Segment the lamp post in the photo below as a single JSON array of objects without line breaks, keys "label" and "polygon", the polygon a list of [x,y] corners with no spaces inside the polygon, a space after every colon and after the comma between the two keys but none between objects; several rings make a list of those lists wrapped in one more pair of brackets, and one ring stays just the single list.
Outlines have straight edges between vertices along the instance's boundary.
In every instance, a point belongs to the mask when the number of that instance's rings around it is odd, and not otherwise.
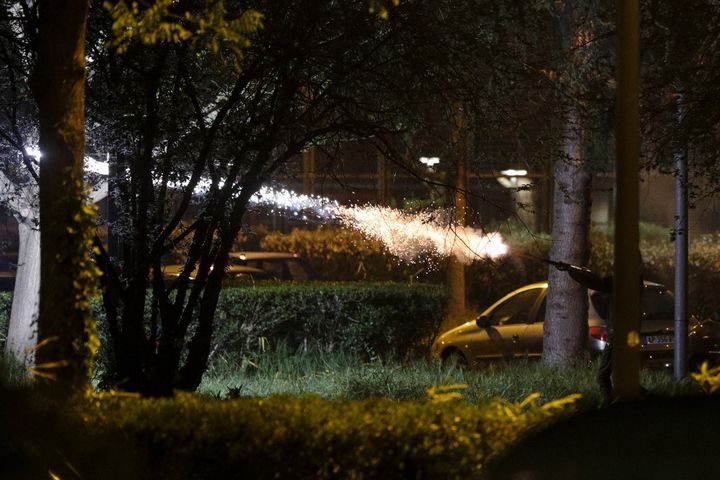
[{"label": "lamp post", "polygon": [[[682,380],[687,374],[688,363],[687,354],[688,331],[687,322],[688,262],[688,193],[687,188],[688,172],[686,151],[683,144],[675,154],[676,174],[675,202],[676,206],[675,225],[675,273],[674,344],[674,374],[676,382]],[[675,97],[677,112],[677,118],[678,126],[682,121],[683,115],[684,99],[682,93],[677,93]]]}]

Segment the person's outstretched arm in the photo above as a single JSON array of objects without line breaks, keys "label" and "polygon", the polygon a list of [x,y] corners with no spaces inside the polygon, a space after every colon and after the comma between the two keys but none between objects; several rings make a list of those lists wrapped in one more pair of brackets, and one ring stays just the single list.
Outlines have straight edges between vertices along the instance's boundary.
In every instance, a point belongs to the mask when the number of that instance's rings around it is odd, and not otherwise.
[{"label": "person's outstretched arm", "polygon": [[600,277],[587,269],[561,262],[554,262],[555,267],[562,271],[567,271],[570,276],[576,281],[585,287],[596,291],[609,292],[612,290],[612,277]]}]

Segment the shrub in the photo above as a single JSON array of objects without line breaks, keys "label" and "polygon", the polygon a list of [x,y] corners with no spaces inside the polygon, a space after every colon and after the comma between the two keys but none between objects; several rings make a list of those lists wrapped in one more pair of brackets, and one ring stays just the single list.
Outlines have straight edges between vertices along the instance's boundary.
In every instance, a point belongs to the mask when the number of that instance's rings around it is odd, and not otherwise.
[{"label": "shrub", "polygon": [[268,343],[273,346],[283,343],[291,350],[299,348],[327,351],[340,350],[358,354],[365,358],[382,357],[405,357],[425,352],[429,341],[436,335],[444,313],[445,295],[443,288],[431,285],[377,284],[271,284],[249,288],[227,288],[222,293],[218,304],[214,350],[233,355],[242,355],[264,349]]},{"label": "shrub", "polygon": [[518,404],[496,399],[477,406],[459,402],[396,402],[382,399],[352,402],[323,400],[315,396],[299,397],[279,396],[221,401],[185,394],[172,399],[145,399],[109,394],[76,399],[73,405],[61,409],[57,405],[27,396],[5,396],[0,407],[9,435],[0,440],[0,456],[5,455],[4,471],[15,478],[121,478],[153,479],[238,478],[465,478],[478,476],[486,460],[501,451],[532,428],[546,423],[570,408],[565,400],[544,405],[536,404],[533,396]]},{"label": "shrub", "polygon": [[514,250],[515,254],[506,256],[494,261],[476,261],[466,268],[466,291],[468,298],[468,303],[482,309],[488,307],[494,302],[506,294],[526,284],[547,280],[547,264],[532,258],[518,256],[519,250]]},{"label": "shrub", "polygon": [[[703,319],[712,317],[717,318],[720,313],[720,297],[716,293],[716,286],[720,278],[720,234],[705,234],[691,239],[688,260],[688,301],[689,313]],[[640,247],[643,263],[642,267],[644,279],[661,283],[672,289],[674,285],[675,262],[674,255],[674,246],[667,231],[663,237],[658,229],[646,226],[641,229],[641,242]],[[610,274],[612,269],[613,241],[610,231],[595,231],[592,238],[593,247],[590,268],[604,275]]]},{"label": "shrub", "polygon": [[[225,288],[221,293],[216,313],[212,355],[231,361],[239,360],[245,355],[262,351],[268,346],[285,345],[291,352],[300,348],[322,351],[344,351],[366,358],[402,358],[425,354],[429,343],[437,333],[444,313],[446,296],[444,289],[436,285],[381,283],[338,283],[276,284],[269,283],[248,287]],[[103,377],[109,370],[111,352],[106,323],[100,299],[92,299],[91,305],[98,324],[98,331],[101,342],[96,364],[96,374],[103,378],[101,384],[111,380]],[[0,338],[5,339],[12,295],[4,292],[0,297]]]},{"label": "shrub", "polygon": [[440,259],[431,259],[423,266],[419,264],[409,265],[402,263],[377,240],[367,238],[359,232],[351,229],[332,227],[322,227],[314,230],[294,229],[288,235],[276,232],[267,234],[259,241],[260,249],[274,251],[290,251],[305,257],[310,263],[314,270],[320,274],[322,278],[333,281],[355,281],[359,280],[380,281],[392,281],[437,280],[437,269],[433,267]]}]

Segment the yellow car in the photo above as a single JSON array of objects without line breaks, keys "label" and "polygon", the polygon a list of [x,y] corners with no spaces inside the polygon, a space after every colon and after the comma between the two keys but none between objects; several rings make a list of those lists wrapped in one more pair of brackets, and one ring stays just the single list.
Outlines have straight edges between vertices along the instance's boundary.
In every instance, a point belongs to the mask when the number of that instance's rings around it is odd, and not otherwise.
[{"label": "yellow car", "polygon": [[[539,282],[519,288],[505,296],[488,308],[476,319],[454,328],[440,335],[431,346],[431,357],[440,360],[452,359],[461,364],[474,364],[490,360],[525,358],[540,358],[543,350],[543,328],[546,306],[547,282]],[[641,349],[643,366],[671,368],[674,354],[674,300],[670,291],[663,285],[645,281],[642,294]],[[587,348],[591,354],[597,354],[607,346],[609,337],[607,322],[609,306],[609,294],[588,289],[589,300],[588,323],[589,334]],[[720,349],[720,323],[709,321],[701,323],[693,319],[689,323],[689,339],[688,346],[690,361],[695,364],[700,360],[717,354]]]}]

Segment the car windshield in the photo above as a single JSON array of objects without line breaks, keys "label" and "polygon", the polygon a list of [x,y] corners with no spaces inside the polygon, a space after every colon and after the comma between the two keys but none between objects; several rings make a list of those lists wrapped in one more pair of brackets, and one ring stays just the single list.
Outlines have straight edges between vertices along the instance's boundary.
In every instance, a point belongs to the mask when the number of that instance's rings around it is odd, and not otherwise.
[{"label": "car windshield", "polygon": [[[674,314],[674,300],[672,294],[666,289],[653,286],[644,286],[641,299],[642,320],[652,320],[673,318]],[[610,299],[608,293],[595,291],[590,296],[593,305],[601,318],[607,319],[610,307]]]},{"label": "car windshield", "polygon": [[304,281],[312,279],[310,272],[299,259],[273,259],[251,260],[234,260],[234,263],[263,270],[268,273],[270,277],[283,280],[287,280]]},{"label": "car windshield", "polygon": [[647,287],[643,289],[643,294],[641,300],[641,306],[643,314],[643,320],[670,319],[674,318],[674,299],[671,293],[666,289],[651,287]]},{"label": "car windshield", "polygon": [[498,306],[490,315],[490,322],[494,325],[506,325],[526,323],[530,320],[530,315],[533,307],[538,297],[542,292],[542,288],[534,288],[519,293],[513,296]]}]

